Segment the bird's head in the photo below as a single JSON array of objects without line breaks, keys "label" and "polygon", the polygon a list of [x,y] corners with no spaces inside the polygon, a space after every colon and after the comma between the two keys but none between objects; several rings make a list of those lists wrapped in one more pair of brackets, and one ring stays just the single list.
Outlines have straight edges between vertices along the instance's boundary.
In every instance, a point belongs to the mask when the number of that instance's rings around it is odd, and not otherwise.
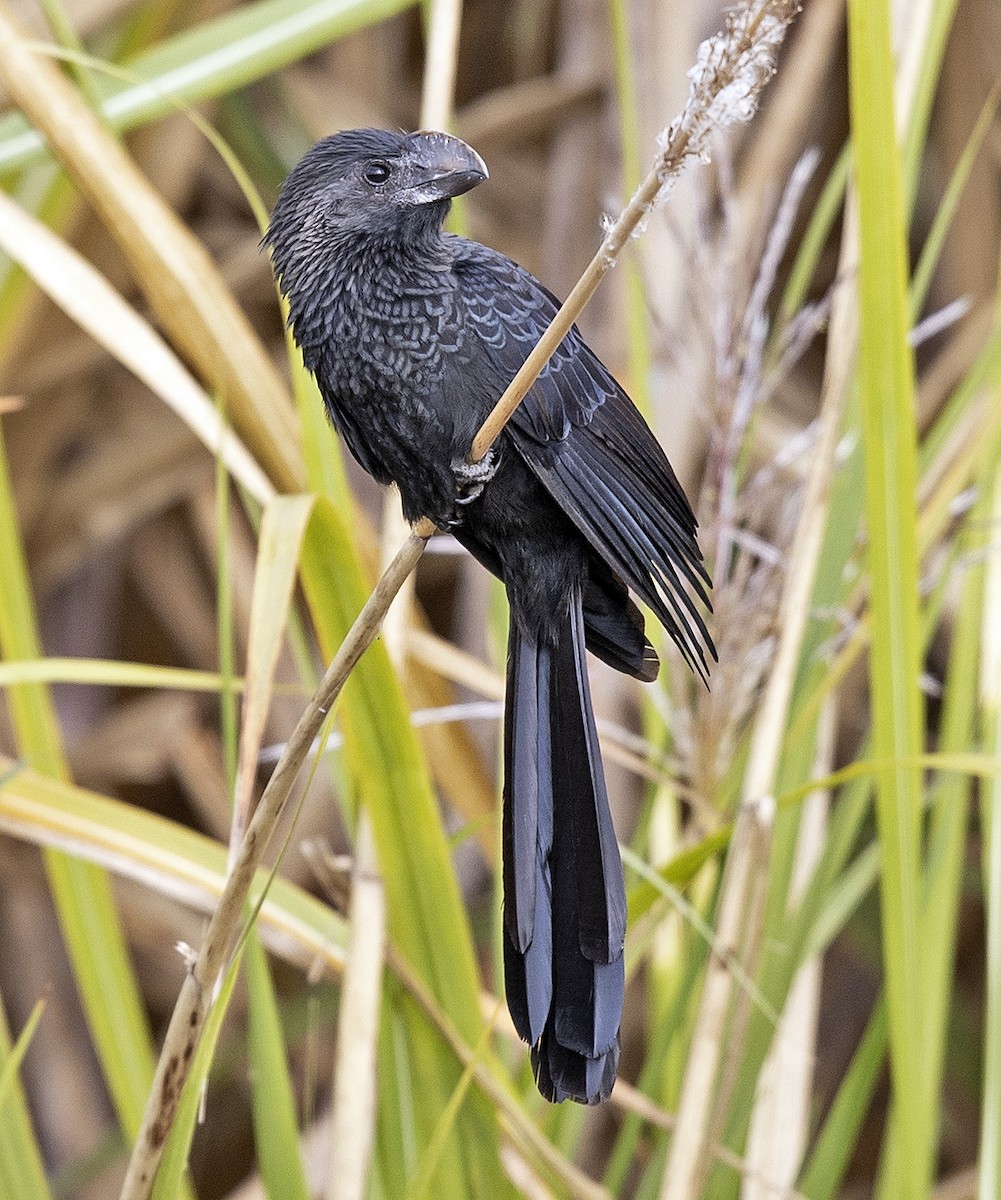
[{"label": "bird's head", "polygon": [[460,139],[444,133],[423,131],[409,134],[371,129],[342,131],[317,143],[303,156],[284,183],[263,243],[271,248],[279,275],[290,263],[317,251],[362,241],[380,243],[409,242],[439,231],[452,198],[469,190],[489,176],[482,158]]}]

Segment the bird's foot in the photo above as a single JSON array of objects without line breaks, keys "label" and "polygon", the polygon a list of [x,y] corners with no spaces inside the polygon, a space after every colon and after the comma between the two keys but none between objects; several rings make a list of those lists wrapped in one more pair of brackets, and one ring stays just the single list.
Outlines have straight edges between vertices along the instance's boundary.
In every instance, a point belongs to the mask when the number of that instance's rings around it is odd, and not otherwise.
[{"label": "bird's foot", "polygon": [[469,505],[481,495],[486,484],[493,478],[499,464],[499,455],[492,447],[482,459],[474,463],[462,458],[454,458],[450,464],[455,478],[457,492],[456,503],[461,506]]}]

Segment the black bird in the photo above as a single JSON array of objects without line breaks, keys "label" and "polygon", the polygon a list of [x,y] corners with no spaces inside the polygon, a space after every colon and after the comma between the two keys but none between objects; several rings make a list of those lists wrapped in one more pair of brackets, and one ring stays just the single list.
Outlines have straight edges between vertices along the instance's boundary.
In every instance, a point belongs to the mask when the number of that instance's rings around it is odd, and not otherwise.
[{"label": "black bird", "polygon": [[448,531],[505,584],[511,610],[504,737],[503,857],[505,982],[509,1008],[520,1035],[530,1044],[538,1086],[547,1099],[606,1100],[615,1080],[624,985],[625,890],[589,693],[584,647],[619,671],[652,682],[660,666],[628,587],[652,609],[694,669],[705,677],[712,642],[690,593],[709,604],[693,512],[660,446],[631,401],[573,328],[482,464],[467,463],[477,429],[555,313],[558,301],[527,271],[491,248],[441,231],[451,200],[488,178],[481,157],[458,138],[437,132],[399,133],[362,128],[327,137],[305,154],[284,184],[264,241],[290,308],[290,325],[335,426],[362,467],[383,484],[396,483],[408,521],[426,516]]}]

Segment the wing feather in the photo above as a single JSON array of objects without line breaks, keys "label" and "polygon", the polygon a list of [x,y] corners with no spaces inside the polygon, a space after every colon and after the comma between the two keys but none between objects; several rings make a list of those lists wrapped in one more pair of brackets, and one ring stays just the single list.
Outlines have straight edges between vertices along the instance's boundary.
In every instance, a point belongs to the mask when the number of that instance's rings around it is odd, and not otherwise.
[{"label": "wing feather", "polygon": [[[659,444],[628,396],[583,340],[574,325],[509,423],[507,433],[522,458],[609,567],[653,610],[692,667],[705,678],[707,671],[706,651],[715,658],[715,649],[696,601],[709,608],[708,578],[696,539],[697,520]],[[506,257],[478,244],[453,238],[456,271],[471,324],[496,362],[499,377],[512,378],[554,315],[559,301],[531,275]]]}]

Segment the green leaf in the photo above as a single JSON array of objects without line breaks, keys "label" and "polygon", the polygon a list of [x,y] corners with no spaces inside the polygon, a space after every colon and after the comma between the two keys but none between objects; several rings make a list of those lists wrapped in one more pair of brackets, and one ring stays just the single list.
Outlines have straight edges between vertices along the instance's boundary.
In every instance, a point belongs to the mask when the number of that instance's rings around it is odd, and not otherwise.
[{"label": "green leaf", "polygon": [[[370,647],[347,682],[337,711],[344,735],[346,760],[353,780],[368,811],[386,890],[388,931],[392,941],[425,982],[437,1002],[467,1044],[476,1045],[484,1027],[479,1007],[479,986],[469,927],[435,800],[398,683],[383,646],[378,641]],[[318,499],[307,533],[302,556],[303,583],[325,655],[331,655],[368,596],[366,584],[342,521],[330,501]],[[507,1185],[499,1164],[496,1126],[489,1105],[475,1092],[464,1103],[435,1175],[435,1191],[442,1196],[470,1197],[506,1194]],[[411,1005],[404,1005],[411,1069],[419,1102],[415,1110],[421,1141],[426,1144],[462,1075],[453,1054]]]},{"label": "green leaf", "polygon": [[457,1117],[468,1090],[475,1077],[476,1068],[485,1057],[490,1048],[491,1026],[485,1026],[480,1038],[445,1109],[442,1113],[422,1157],[420,1165],[407,1192],[407,1200],[425,1200],[440,1158],[453,1131]]},{"label": "green leaf", "polygon": [[906,219],[893,105],[894,74],[887,0],[849,0],[851,114],[859,222],[860,378],[873,631],[870,655],[874,756],[888,764],[876,777],[876,806],[882,852],[881,907],[894,1105],[899,1119],[892,1125],[899,1138],[899,1200],[923,1200],[930,1180],[934,1137],[924,1124],[928,1078],[924,1057],[924,1023],[919,925],[920,895],[921,774],[908,764],[922,749],[922,707],[919,686],[921,638],[918,604],[916,461],[913,360],[907,341]]},{"label": "green leaf", "polygon": [[224,1019],[230,1003],[242,960],[242,947],[235,955],[212,1006],[178,1105],[152,1191],[152,1200],[174,1200],[182,1187],[204,1092]]},{"label": "green leaf", "polygon": [[[153,1070],[152,1040],[107,877],[101,870],[55,849],[47,849],[43,855],[49,883],[94,1044],[124,1133],[131,1138],[138,1129]],[[6,659],[39,658],[41,651],[27,571],[3,444],[0,438],[0,649]],[[23,683],[10,688],[8,694],[17,744],[26,761],[58,781],[69,777],[60,732],[47,687],[41,683]]]},{"label": "green leaf", "polygon": [[910,315],[913,322],[918,320],[962,196],[987,135],[994,124],[1001,98],[1001,84],[997,84],[985,102],[975,125],[952,174],[925,241],[912,281]]},{"label": "green leaf", "polygon": [[885,997],[881,995],[871,1017],[862,1041],[844,1078],[798,1186],[798,1191],[810,1200],[831,1200],[839,1190],[883,1067],[887,1037],[887,1015]]},{"label": "green leaf", "polygon": [[[986,979],[983,1081],[979,1163],[979,1200],[991,1200],[1001,1192],[1001,779],[1000,775],[985,782],[981,793],[984,875],[986,898]],[[996,554],[988,559],[986,589],[983,604],[983,657],[980,682],[983,710],[984,741],[1001,757],[1001,561]],[[1001,466],[993,474],[989,493],[992,522],[986,528],[995,530],[1001,520]]]},{"label": "green leaf", "polygon": [[0,1195],[6,1200],[48,1200],[50,1194],[40,1150],[34,1135],[27,1104],[18,1075],[19,1067],[40,1018],[43,1006],[39,1001],[15,1044],[12,1048],[3,1007],[0,1003]]},{"label": "green leaf", "polygon": [[284,1200],[309,1200],[310,1195],[300,1154],[293,1089],[286,1056],[281,1020],[267,959],[256,930],[252,927],[245,941],[248,993],[248,1026],[250,1061],[253,1073],[252,1097],[254,1126],[259,1168],[267,1195]]},{"label": "green leaf", "polygon": [[4,1061],[0,1062],[0,1110],[2,1110],[8,1092],[13,1088],[25,1054],[41,1019],[46,1003],[40,999],[35,1005],[13,1048],[9,1052]]}]

